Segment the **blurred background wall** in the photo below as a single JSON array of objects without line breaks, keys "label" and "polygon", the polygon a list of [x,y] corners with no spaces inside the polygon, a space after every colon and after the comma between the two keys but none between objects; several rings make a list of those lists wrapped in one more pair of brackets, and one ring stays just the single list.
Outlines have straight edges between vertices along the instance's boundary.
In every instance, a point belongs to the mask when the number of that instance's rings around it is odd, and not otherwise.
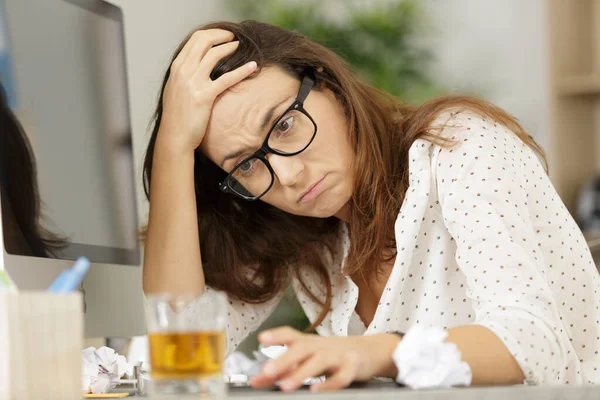
[{"label": "blurred background wall", "polygon": [[428,40],[434,56],[430,72],[431,77],[450,90],[475,93],[497,104],[513,114],[545,149],[548,145],[550,106],[549,49],[547,23],[546,0],[520,0],[427,0],[424,10],[431,28]]}]

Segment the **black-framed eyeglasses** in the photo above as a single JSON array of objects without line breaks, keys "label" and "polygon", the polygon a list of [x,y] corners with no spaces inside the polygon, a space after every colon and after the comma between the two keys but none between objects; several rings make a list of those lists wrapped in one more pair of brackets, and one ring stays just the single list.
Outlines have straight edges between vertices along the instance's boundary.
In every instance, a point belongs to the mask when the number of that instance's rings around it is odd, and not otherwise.
[{"label": "black-framed eyeglasses", "polygon": [[304,102],[315,83],[315,78],[311,74],[307,74],[303,77],[301,86],[295,100],[277,120],[269,131],[260,149],[236,165],[224,180],[219,184],[219,188],[226,193],[232,193],[246,200],[257,200],[269,191],[273,185],[275,179],[273,169],[265,156],[270,153],[287,157],[294,156],[304,151],[313,141],[317,131],[317,126],[312,118],[304,108]]}]

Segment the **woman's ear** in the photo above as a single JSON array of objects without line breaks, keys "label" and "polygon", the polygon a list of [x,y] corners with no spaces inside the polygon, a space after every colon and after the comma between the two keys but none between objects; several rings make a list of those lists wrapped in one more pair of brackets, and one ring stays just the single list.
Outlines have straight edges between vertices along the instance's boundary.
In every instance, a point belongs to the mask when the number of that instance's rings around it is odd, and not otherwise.
[{"label": "woman's ear", "polygon": [[315,68],[315,74],[316,80],[315,89],[318,90],[322,90],[326,88],[327,88],[325,81],[325,79],[323,79],[323,73],[324,69],[323,66],[318,66],[320,67]]}]

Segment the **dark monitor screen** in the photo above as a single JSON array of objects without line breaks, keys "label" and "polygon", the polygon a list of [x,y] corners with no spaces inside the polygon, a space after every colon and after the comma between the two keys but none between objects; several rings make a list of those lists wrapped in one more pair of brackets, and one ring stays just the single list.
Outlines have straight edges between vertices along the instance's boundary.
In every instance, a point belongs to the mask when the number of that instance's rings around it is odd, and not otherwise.
[{"label": "dark monitor screen", "polygon": [[122,14],[120,9],[102,1],[65,0],[61,1],[31,0],[26,2],[8,2],[1,7],[0,54],[2,84],[5,94],[2,99],[0,129],[0,186],[5,251],[10,254],[75,260],[78,256],[87,256],[92,262],[131,265],[140,265],[133,157],[127,87]]}]

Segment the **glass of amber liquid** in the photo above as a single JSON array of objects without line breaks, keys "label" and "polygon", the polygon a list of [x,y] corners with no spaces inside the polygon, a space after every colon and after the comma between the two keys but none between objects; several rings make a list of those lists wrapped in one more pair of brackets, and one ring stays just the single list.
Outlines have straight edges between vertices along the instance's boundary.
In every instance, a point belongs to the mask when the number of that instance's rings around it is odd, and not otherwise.
[{"label": "glass of amber liquid", "polygon": [[226,350],[226,338],[227,296],[221,292],[210,290],[200,294],[158,294],[148,295],[146,315],[149,340],[152,383],[152,395],[160,396],[169,395],[195,394],[207,399],[218,399],[226,397],[226,386],[223,375],[223,369]]}]

